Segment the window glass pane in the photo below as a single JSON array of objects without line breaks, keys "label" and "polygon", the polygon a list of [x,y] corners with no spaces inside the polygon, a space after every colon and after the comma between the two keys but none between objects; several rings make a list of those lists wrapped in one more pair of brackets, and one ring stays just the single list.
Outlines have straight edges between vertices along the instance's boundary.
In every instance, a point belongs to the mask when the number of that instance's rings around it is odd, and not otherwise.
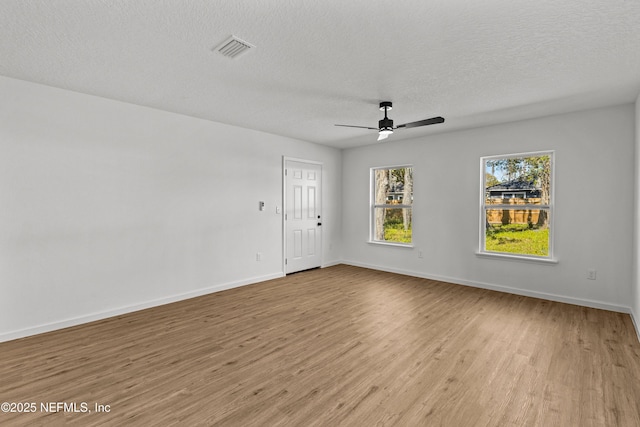
[{"label": "window glass pane", "polygon": [[374,200],[372,208],[373,225],[372,230],[372,241],[389,242],[407,244],[412,243],[412,208],[402,206],[413,205],[413,171],[411,167],[392,167],[384,169],[373,169],[373,186]]},{"label": "window glass pane", "polygon": [[550,213],[548,209],[487,209],[486,211],[485,236],[485,251],[540,256],[549,256],[549,235]]},{"label": "window glass pane", "polygon": [[408,205],[412,204],[413,198],[413,179],[412,168],[396,168],[394,169],[381,169],[375,170],[375,204],[380,205],[384,204],[391,205],[403,204]]},{"label": "window glass pane", "polygon": [[549,205],[550,193],[551,167],[550,154],[536,156],[509,157],[494,159],[488,159],[484,161],[485,184],[485,205],[503,204],[514,205]]},{"label": "window glass pane", "polygon": [[376,233],[375,240],[402,243],[412,243],[412,208],[375,208]]}]

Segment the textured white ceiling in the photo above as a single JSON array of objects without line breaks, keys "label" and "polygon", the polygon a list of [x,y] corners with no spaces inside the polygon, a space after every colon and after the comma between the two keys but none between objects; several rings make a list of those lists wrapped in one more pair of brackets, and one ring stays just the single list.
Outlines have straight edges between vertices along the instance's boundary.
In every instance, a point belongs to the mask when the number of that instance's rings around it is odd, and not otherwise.
[{"label": "textured white ceiling", "polygon": [[[399,130],[384,143],[427,134],[633,101],[640,91],[640,0],[480,0],[407,0],[403,1],[361,0],[161,0],[1,0],[0,5],[0,74],[20,79],[338,147],[376,143],[376,131],[335,127],[336,123],[376,127],[381,114],[376,105],[383,100],[394,101],[390,116],[398,124],[444,115],[446,124]],[[233,34],[257,46],[250,52],[234,61],[211,50]]]}]

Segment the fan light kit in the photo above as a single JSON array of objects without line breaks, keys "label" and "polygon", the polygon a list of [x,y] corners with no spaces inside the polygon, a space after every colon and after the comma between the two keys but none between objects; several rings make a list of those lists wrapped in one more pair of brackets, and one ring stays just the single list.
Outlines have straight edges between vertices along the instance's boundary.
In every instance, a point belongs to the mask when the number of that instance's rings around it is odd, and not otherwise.
[{"label": "fan light kit", "polygon": [[347,125],[337,124],[334,126],[350,127],[374,130],[378,130],[379,135],[378,137],[378,141],[386,139],[390,135],[392,134],[395,129],[417,127],[442,123],[446,120],[442,117],[435,117],[419,121],[399,125],[394,127],[392,119],[389,119],[387,115],[388,111],[392,109],[392,102],[388,101],[384,101],[379,103],[380,111],[384,111],[384,118],[379,121],[377,128],[361,126]]}]

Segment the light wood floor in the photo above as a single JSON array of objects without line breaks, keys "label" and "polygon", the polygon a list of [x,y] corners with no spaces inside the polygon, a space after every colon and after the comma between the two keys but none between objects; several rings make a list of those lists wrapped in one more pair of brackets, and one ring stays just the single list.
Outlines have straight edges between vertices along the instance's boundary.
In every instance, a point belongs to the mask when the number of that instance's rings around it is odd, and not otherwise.
[{"label": "light wood floor", "polygon": [[95,403],[110,405],[109,413],[48,413],[22,414],[0,413],[0,425],[111,425],[338,426],[640,426],[640,347],[628,315],[345,266],[307,272],[29,338],[0,344],[0,402],[85,402],[92,411]]}]

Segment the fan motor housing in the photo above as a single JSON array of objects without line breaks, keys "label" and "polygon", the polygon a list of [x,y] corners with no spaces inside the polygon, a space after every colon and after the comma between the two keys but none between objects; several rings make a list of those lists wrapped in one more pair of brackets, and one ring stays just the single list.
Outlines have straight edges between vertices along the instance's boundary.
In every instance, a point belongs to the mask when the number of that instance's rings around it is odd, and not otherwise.
[{"label": "fan motor housing", "polygon": [[393,130],[393,120],[388,118],[384,118],[384,119],[379,120],[379,129],[382,130]]}]

